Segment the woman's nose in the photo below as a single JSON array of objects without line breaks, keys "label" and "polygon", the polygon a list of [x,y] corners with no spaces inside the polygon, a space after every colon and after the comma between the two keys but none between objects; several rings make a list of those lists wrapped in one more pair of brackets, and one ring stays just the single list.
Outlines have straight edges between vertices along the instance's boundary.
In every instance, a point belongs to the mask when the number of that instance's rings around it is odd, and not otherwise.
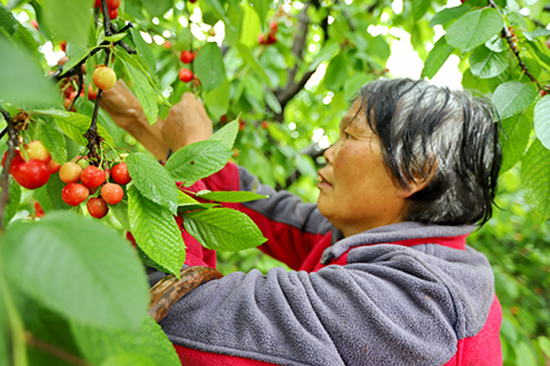
[{"label": "woman's nose", "polygon": [[323,154],[324,157],[326,162],[328,163],[332,163],[334,156],[336,148],[337,143],[334,144],[333,144],[328,148],[327,148]]}]

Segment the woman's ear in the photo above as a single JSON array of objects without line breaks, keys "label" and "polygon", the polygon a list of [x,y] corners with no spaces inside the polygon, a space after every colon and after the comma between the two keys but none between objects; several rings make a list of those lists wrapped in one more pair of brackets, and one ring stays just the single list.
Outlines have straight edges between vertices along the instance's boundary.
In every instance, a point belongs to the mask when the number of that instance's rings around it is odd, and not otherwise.
[{"label": "woman's ear", "polygon": [[437,168],[437,161],[427,164],[423,172],[421,172],[417,169],[413,169],[413,180],[408,183],[408,187],[401,187],[398,192],[399,197],[404,198],[408,198],[418,192],[424,189],[433,179],[435,175]]}]

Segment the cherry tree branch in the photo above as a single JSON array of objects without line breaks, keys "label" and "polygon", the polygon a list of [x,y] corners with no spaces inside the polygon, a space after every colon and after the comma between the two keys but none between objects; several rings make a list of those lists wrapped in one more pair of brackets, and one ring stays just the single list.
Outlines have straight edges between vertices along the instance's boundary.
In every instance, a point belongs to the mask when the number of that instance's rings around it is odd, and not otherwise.
[{"label": "cherry tree branch", "polygon": [[[528,76],[530,80],[536,84],[539,90],[542,89],[539,83],[535,77],[530,73],[527,67],[521,57],[519,53],[519,49],[517,44],[514,40],[513,36],[505,21],[505,24],[501,32],[502,35],[506,40],[510,48],[514,54],[524,74]],[[490,7],[495,8],[501,15],[505,20],[505,18],[501,11],[498,7],[493,0],[488,0]]]},{"label": "cherry tree branch", "polygon": [[4,225],[5,211],[10,199],[9,196],[9,172],[13,158],[15,157],[15,149],[19,143],[18,139],[18,135],[14,127],[14,121],[10,114],[4,109],[0,108],[0,112],[3,116],[7,123],[8,143],[8,152],[2,174],[1,184],[2,186],[2,193],[0,199],[0,235],[4,230]]}]

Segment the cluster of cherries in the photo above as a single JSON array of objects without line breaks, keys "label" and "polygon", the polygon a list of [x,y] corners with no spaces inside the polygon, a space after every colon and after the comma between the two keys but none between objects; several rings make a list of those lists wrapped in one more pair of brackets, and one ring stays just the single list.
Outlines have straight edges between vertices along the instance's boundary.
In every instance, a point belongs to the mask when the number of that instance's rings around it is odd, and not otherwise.
[{"label": "cluster of cherries", "polygon": [[[194,74],[190,69],[186,68],[182,68],[179,72],[179,79],[183,82],[187,83],[192,81],[195,79],[198,81]],[[189,50],[183,50],[180,55],[180,60],[185,64],[191,64],[194,60],[196,56],[197,52],[197,51],[193,52]]]},{"label": "cluster of cherries", "polygon": [[258,40],[259,44],[270,45],[276,43],[277,40],[276,35],[278,29],[278,25],[277,21],[272,21],[270,24],[270,30],[268,34],[267,35],[261,34],[259,35]]},{"label": "cluster of cherries", "polygon": [[[116,205],[122,200],[124,193],[122,186],[128,184],[131,180],[126,163],[119,163],[114,165],[110,170],[105,171],[95,166],[90,165],[86,166],[87,162],[83,159],[79,159],[78,163],[72,162],[68,162],[62,165],[59,171],[59,177],[66,185],[62,190],[62,200],[66,203],[72,206],[77,206],[84,202],[91,195],[99,190],[99,196],[90,198],[87,203],[87,209],[91,216],[97,218],[102,218],[107,214],[109,209],[107,205]],[[109,182],[109,177],[113,182]]]},{"label": "cluster of cherries", "polygon": [[[62,167],[55,160],[51,158],[49,151],[43,145],[40,141],[33,141],[23,146],[24,154],[20,149],[16,149],[15,154],[10,166],[10,173],[18,184],[28,189],[36,189],[42,187],[49,181],[50,175],[56,173]],[[4,167],[7,156],[7,151],[2,160],[2,167]]]},{"label": "cluster of cherries", "polygon": [[[107,5],[109,18],[112,20],[116,19],[118,16],[118,9],[120,5],[120,0],[107,0]],[[98,8],[97,7],[101,8],[101,0],[95,0],[94,8]]]}]

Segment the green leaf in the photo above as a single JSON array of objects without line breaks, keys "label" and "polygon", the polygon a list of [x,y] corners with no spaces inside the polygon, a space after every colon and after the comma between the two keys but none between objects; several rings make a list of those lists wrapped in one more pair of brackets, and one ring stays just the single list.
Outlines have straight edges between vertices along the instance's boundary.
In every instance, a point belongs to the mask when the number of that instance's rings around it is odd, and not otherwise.
[{"label": "green leaf", "polygon": [[9,200],[7,206],[5,207],[4,220],[4,226],[6,226],[16,214],[21,202],[21,187],[10,175],[9,180],[8,192],[9,194]]},{"label": "green leaf", "polygon": [[114,356],[110,357],[100,364],[99,366],[147,366],[156,365],[155,361],[145,356],[128,352],[126,353],[119,353]]},{"label": "green leaf", "polygon": [[522,160],[521,169],[521,178],[523,183],[527,189],[527,196],[528,200],[532,205],[534,209],[539,215],[543,221],[550,217],[550,193],[548,189],[550,186],[550,151],[543,146],[541,142],[537,139],[531,145]]},{"label": "green leaf", "polygon": [[[83,146],[86,146],[88,142],[83,136],[87,131],[91,124],[91,118],[87,116],[77,113],[52,109],[53,110],[33,110],[32,113],[48,115],[53,117],[57,125],[61,130],[64,133],[76,142]],[[112,137],[109,135],[104,127],[98,124],[98,132],[106,141],[108,143],[113,146],[115,145]]]},{"label": "green leaf", "polygon": [[66,141],[62,133],[53,126],[47,123],[43,122],[38,125],[38,136],[45,148],[49,151],[51,156],[54,160],[60,164],[63,164],[67,159]]},{"label": "green leaf", "polygon": [[480,78],[491,78],[499,75],[507,69],[508,65],[507,57],[505,52],[497,53],[492,51],[483,45],[475,49],[471,54],[469,58],[471,73]]},{"label": "green leaf", "polygon": [[449,57],[453,53],[454,48],[448,45],[446,41],[445,37],[441,37],[435,44],[433,49],[429,52],[424,65],[421,76],[424,77],[433,78]]},{"label": "green leaf", "polygon": [[[118,33],[110,36],[106,36],[104,39],[104,41],[106,41],[114,43],[119,41],[123,39],[127,34],[124,32],[120,33]],[[134,29],[133,27],[132,30]]]},{"label": "green leaf", "polygon": [[266,0],[250,0],[250,2],[253,6],[254,9],[258,14],[260,21],[261,24],[265,23],[268,11],[269,11],[270,7],[270,2]]},{"label": "green leaf", "polygon": [[246,202],[261,199],[269,197],[267,196],[258,194],[254,192],[246,191],[214,191],[204,190],[196,193],[197,197],[213,201],[224,202],[238,203],[239,202]]},{"label": "green leaf", "polygon": [[172,6],[174,1],[170,0],[143,0],[143,5],[152,17],[160,17],[166,13]]},{"label": "green leaf", "polygon": [[267,90],[265,95],[266,101],[266,102],[269,107],[274,113],[279,114],[282,112],[282,108],[278,100],[274,94],[271,90]]},{"label": "green leaf", "polygon": [[151,46],[147,44],[141,35],[139,30],[134,26],[131,31],[132,38],[136,47],[136,50],[143,60],[148,67],[150,71],[156,71],[156,61]]},{"label": "green leaf", "polygon": [[172,273],[178,276],[185,259],[185,246],[179,229],[171,212],[162,206],[146,198],[140,192],[133,184],[128,187],[128,207],[130,227],[137,244],[149,258]]},{"label": "green leaf", "polygon": [[198,180],[209,176],[217,172],[223,168],[234,153],[219,141],[206,140],[208,141],[200,141],[186,146],[180,149],[170,156],[165,165],[166,168],[174,180],[184,182],[185,186],[189,186]]},{"label": "green leaf", "polygon": [[226,79],[225,69],[223,61],[223,57],[221,51],[216,43],[210,42],[202,47],[198,52],[194,61],[195,72],[205,90],[210,91],[219,87]]},{"label": "green leaf", "polygon": [[151,124],[157,122],[158,108],[155,92],[144,73],[133,66],[130,63],[126,62],[124,64],[126,68],[130,88],[139,101],[148,120]]},{"label": "green leaf", "polygon": [[145,316],[142,323],[137,331],[121,330],[106,330],[83,325],[73,324],[72,329],[79,347],[85,358],[95,365],[100,364],[115,356],[130,353],[148,361],[145,365],[152,366],[156,365],[160,366],[179,365],[181,364],[173,346],[157,323],[150,316]]},{"label": "green leaf", "polygon": [[521,341],[518,346],[515,347],[516,359],[518,365],[537,365],[538,363],[535,357],[534,351],[530,345],[523,341]]},{"label": "green leaf", "polygon": [[[68,210],[73,207],[64,202],[61,197],[61,193],[66,184],[59,178],[59,174],[52,174],[48,182],[44,188],[47,195],[50,207],[54,210]],[[46,207],[43,206],[43,208],[47,213]],[[42,206],[42,201],[40,199],[39,201]]]},{"label": "green leaf", "polygon": [[538,37],[546,37],[550,36],[550,30],[548,29],[539,29],[535,29],[535,30],[531,32],[523,32],[523,35],[528,39],[532,41],[536,39]]},{"label": "green leaf", "polygon": [[534,100],[537,95],[537,87],[533,84],[529,84],[517,81],[509,81],[498,86],[493,95],[493,101],[499,113],[501,118],[506,118],[519,113],[527,108]]},{"label": "green leaf", "polygon": [[244,12],[241,25],[241,29],[240,42],[247,47],[256,47],[258,43],[258,36],[261,30],[259,14],[246,3],[242,8]]},{"label": "green leaf", "polygon": [[550,95],[546,95],[538,101],[535,107],[534,114],[534,128],[536,135],[541,142],[546,148],[550,148]]},{"label": "green leaf", "polygon": [[85,46],[88,38],[89,31],[93,21],[93,10],[91,1],[76,1],[54,0],[44,0],[43,6],[44,14],[44,20],[54,33],[57,40],[64,40],[75,43],[80,46]]},{"label": "green leaf", "polygon": [[178,191],[174,181],[164,167],[156,161],[154,157],[149,154],[143,153],[134,153],[127,156],[126,161],[129,173],[132,178],[133,183],[143,196],[167,209],[172,213],[175,214],[177,210],[177,199]]},{"label": "green leaf", "polygon": [[484,43],[500,32],[503,28],[504,24],[502,17],[496,9],[492,8],[487,8],[473,11],[463,16],[450,26],[447,32],[446,36],[448,44],[454,47],[459,48],[462,52],[466,52]]},{"label": "green leaf", "polygon": [[119,234],[104,225],[71,212],[52,212],[36,223],[16,223],[8,228],[2,239],[2,253],[4,270],[14,284],[23,292],[53,310],[77,322],[107,328],[137,328],[141,323],[149,300],[147,294],[147,282],[141,265],[129,243]]},{"label": "green leaf", "polygon": [[0,36],[0,53],[3,55],[0,58],[0,70],[4,70],[0,75],[0,100],[4,101],[20,107],[57,104],[58,98],[58,93],[53,83],[47,80],[41,67],[35,59],[9,42],[4,38]]},{"label": "green leaf", "polygon": [[88,55],[95,47],[90,49],[86,47],[77,47],[72,44],[67,44],[67,55],[69,59],[63,66],[63,71],[62,75],[70,70],[77,65],[88,56]]},{"label": "green leaf", "polygon": [[328,41],[323,47],[317,54],[313,62],[308,66],[308,71],[312,71],[316,69],[321,63],[329,60],[333,58],[337,53],[340,49],[340,44],[335,41]]},{"label": "green leaf", "polygon": [[539,346],[543,352],[546,356],[546,357],[550,358],[550,339],[547,337],[541,336],[537,338],[537,343],[538,341]]},{"label": "green leaf", "polygon": [[[531,125],[532,113],[530,118],[527,113],[525,113],[502,120],[502,128],[504,133],[501,136],[501,144],[503,155],[503,160],[500,172],[501,174],[514,166],[523,156],[529,142],[529,138],[531,131]],[[528,109],[532,111],[531,108]]]},{"label": "green leaf", "polygon": [[178,191],[178,205],[197,204],[199,204],[199,202],[191,197],[187,194],[179,190]]},{"label": "green leaf", "polygon": [[210,114],[215,120],[219,120],[221,116],[225,115],[229,108],[230,85],[229,81],[226,80],[217,88],[206,94],[205,99],[205,104],[207,107]]},{"label": "green leaf", "polygon": [[437,25],[444,25],[462,16],[468,12],[471,8],[470,4],[465,3],[457,7],[447,8],[443,9],[435,14],[432,18],[430,22],[430,27]]},{"label": "green leaf", "polygon": [[247,46],[239,42],[236,46],[244,60],[248,65],[252,67],[253,70],[257,72],[270,87],[272,87],[272,83],[267,74],[262,66]]},{"label": "green leaf", "polygon": [[183,215],[183,222],[187,231],[203,245],[210,249],[222,251],[237,251],[252,248],[260,245],[266,241],[261,232],[250,218],[246,215],[238,211],[227,208],[216,208],[208,210],[188,213]]},{"label": "green leaf", "polygon": [[110,209],[111,213],[115,216],[116,220],[120,223],[125,230],[130,231],[131,231],[131,228],[128,216],[128,204],[126,200],[122,200],[122,201],[115,205],[108,206],[110,207]]},{"label": "green leaf", "polygon": [[0,29],[2,29],[12,36],[16,33],[19,27],[19,23],[15,18],[11,12],[4,6],[0,4]]},{"label": "green leaf", "polygon": [[431,7],[431,0],[413,0],[412,5],[412,12],[413,18],[415,22],[419,21],[427,12]]}]

